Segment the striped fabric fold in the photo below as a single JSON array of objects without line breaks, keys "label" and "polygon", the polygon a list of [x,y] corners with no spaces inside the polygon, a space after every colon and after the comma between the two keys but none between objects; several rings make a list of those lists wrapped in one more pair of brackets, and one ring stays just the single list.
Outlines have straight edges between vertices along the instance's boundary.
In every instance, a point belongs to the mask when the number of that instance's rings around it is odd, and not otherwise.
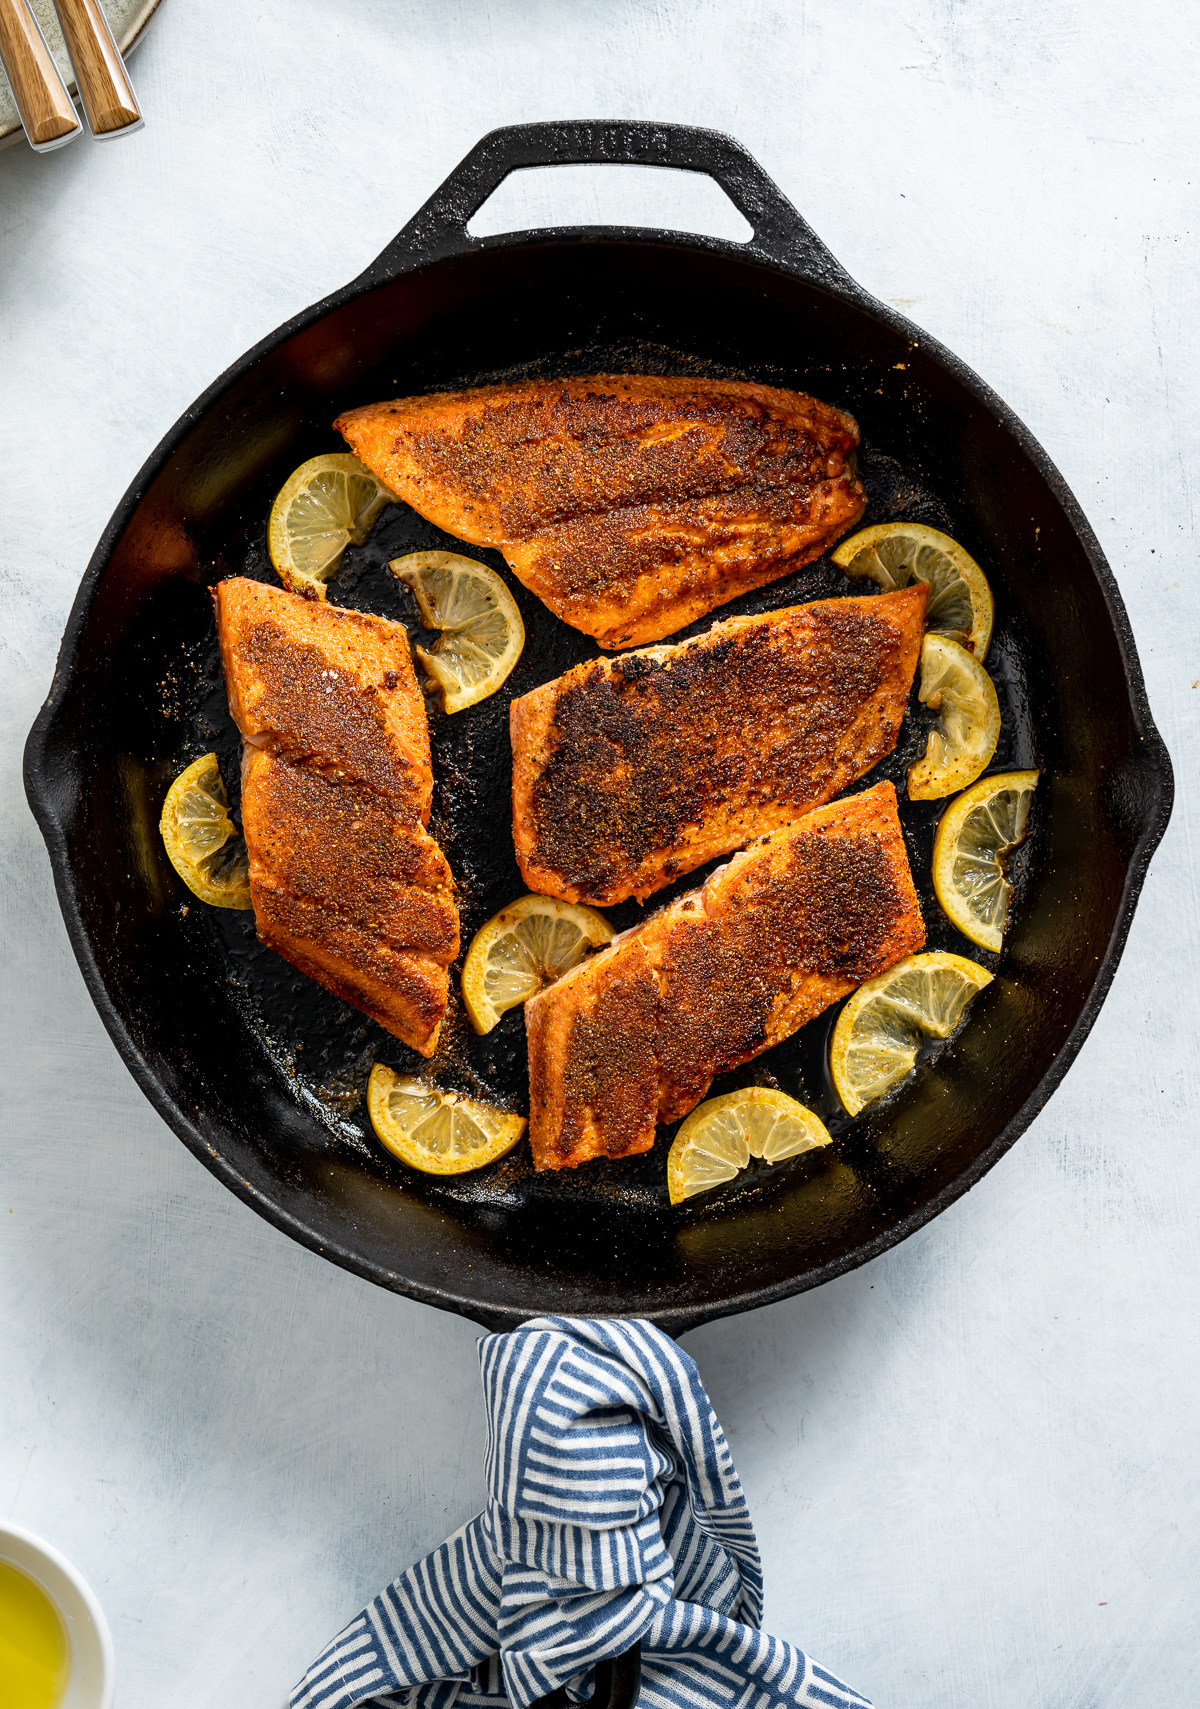
[{"label": "striped fabric fold", "polygon": [[794,1646],[760,1632],[763,1589],[758,1546],[732,1456],[692,1360],[649,1322],[545,1317],[479,1342],[488,1432],[485,1469],[488,1503],[482,1513],[381,1592],[317,1657],[291,1695],[291,1709],[525,1709],[562,1685],[574,1702],[590,1695],[594,1664],[642,1642],[641,1709],[865,1709],[869,1702]]}]

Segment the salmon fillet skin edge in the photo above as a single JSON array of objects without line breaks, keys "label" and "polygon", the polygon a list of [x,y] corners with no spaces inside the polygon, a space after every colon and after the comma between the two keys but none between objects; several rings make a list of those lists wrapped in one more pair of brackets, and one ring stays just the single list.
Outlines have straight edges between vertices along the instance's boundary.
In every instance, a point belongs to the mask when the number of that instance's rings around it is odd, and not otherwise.
[{"label": "salmon fillet skin edge", "polygon": [[919,656],[928,589],[921,583],[895,593],[811,602],[759,616],[727,619],[693,640],[586,662],[511,703],[513,837],[522,876],[530,890],[565,900],[609,906],[633,896],[640,900],[685,874],[820,806],[864,775],[895,746]]},{"label": "salmon fillet skin edge", "polygon": [[422,1055],[431,1056],[448,1003],[448,966],[459,950],[459,919],[449,864],[426,828],[433,790],[428,725],[403,626],[373,615],[344,610],[242,578],[229,578],[212,590],[230,711],[243,737],[241,816],[249,857],[250,890],[259,938],[300,971],[363,1012]]},{"label": "salmon fillet skin edge", "polygon": [[399,399],[349,410],[334,423],[362,463],[419,514],[464,542],[499,549],[518,578],[562,620],[611,649],[639,646],[671,635],[723,603],[790,573],[817,558],[859,519],[866,502],[853,462],[860,435],[853,418],[800,392],[748,382],[628,375],[530,381]]},{"label": "salmon fillet skin edge", "polygon": [[763,836],[704,882],[573,969],[525,1006],[530,1082],[530,1141],[538,1170],[574,1167],[598,1157],[619,1158],[651,1149],[657,1121],[675,1122],[701,1102],[716,1075],[730,1071],[787,1038],[830,1005],[923,946],[925,934],[890,781],[873,788],[818,808],[795,823]]}]

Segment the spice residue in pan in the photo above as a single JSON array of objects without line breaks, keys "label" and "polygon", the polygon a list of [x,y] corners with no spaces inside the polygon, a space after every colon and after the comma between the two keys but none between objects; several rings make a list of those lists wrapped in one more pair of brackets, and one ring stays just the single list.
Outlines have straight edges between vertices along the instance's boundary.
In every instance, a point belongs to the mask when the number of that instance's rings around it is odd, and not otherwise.
[{"label": "spice residue in pan", "polygon": [[[619,1163],[598,1161],[579,1171],[535,1175],[527,1145],[473,1176],[417,1178],[380,1153],[361,1099],[374,1060],[511,1110],[526,1111],[528,1096],[523,1016],[514,1009],[485,1037],[474,1035],[455,989],[461,961],[452,969],[452,996],[436,1056],[428,1065],[359,1014],[295,972],[256,940],[252,917],[196,908],[187,915],[186,928],[211,942],[274,1070],[322,1125],[330,1146],[349,1149],[371,1171],[403,1173],[407,1189],[429,1196],[509,1206],[562,1197],[648,1208],[666,1205],[665,1160],[674,1129],[660,1127],[653,1151]],[[386,571],[389,559],[417,550],[465,551],[505,575],[526,627],[526,648],[511,676],[491,699],[449,718],[429,703],[435,786],[429,829],[447,853],[457,883],[464,950],[480,925],[525,889],[511,842],[508,711],[511,700],[601,652],[594,642],[560,621],[509,574],[499,553],[458,542],[398,503],[385,511],[364,545],[348,547],[342,571],[329,585],[329,602],[401,620],[421,639],[415,601]],[[755,1061],[713,1083],[714,1093],[749,1084],[780,1088],[816,1111],[834,1135],[834,1151],[883,1192],[891,1166],[870,1136],[887,1119],[886,1105],[856,1124],[847,1119],[827,1077],[827,1047],[834,1009]],[[933,834],[943,803],[909,803],[903,789],[906,772],[923,751],[931,718],[911,696],[896,748],[857,787],[888,778],[897,785],[902,826],[931,946],[966,953],[994,970],[999,959],[969,944],[947,924],[934,899],[929,876]],[[172,678],[167,693],[179,732],[179,763],[209,748],[217,751],[236,815],[240,744],[226,704],[214,634]],[[1000,601],[988,666],[1001,700],[1004,725],[992,768],[1036,766],[1022,639]],[[955,514],[938,496],[885,450],[865,443],[857,460],[868,503],[861,523],[909,519],[954,532]],[[445,376],[445,390],[546,373],[637,371],[743,378],[748,376],[659,347],[591,347],[516,372]],[[823,558],[776,583],[730,603],[722,618],[864,591]],[[214,545],[211,579],[235,573],[274,582],[265,542],[269,491],[258,523]],[[720,1204],[765,1190],[776,1175],[830,1166],[811,1153],[781,1165],[754,1167],[711,1197]],[[757,373],[754,378],[811,388],[837,400],[834,378]],[[1036,856],[1036,828],[1009,868],[1019,909],[1025,873]],[[631,900],[604,912],[617,930],[637,924],[649,911]],[[653,896],[651,909],[703,881],[706,867]],[[710,625],[708,616],[670,639],[680,641]]]}]

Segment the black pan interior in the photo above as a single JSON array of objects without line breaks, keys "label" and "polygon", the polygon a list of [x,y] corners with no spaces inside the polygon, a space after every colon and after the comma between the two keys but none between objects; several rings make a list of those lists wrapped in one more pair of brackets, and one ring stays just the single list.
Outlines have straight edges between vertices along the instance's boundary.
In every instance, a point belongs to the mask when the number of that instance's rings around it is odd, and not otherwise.
[{"label": "black pan interior", "polygon": [[[867,1256],[976,1179],[1024,1123],[1082,1014],[1120,919],[1131,853],[1145,815],[1134,713],[1113,617],[1082,544],[1027,448],[916,335],[760,264],[675,245],[612,242],[516,244],[447,261],[354,300],[271,351],[200,417],[121,531],[88,618],[69,692],[52,726],[45,771],[66,831],[74,895],[107,1020],[127,1037],[139,1077],[193,1149],[275,1223],[372,1279],[499,1324],[543,1309],[639,1313],[676,1328],[808,1285]],[[996,592],[997,622],[988,662],[1005,722],[992,769],[1042,767],[1031,838],[1016,862],[1016,916],[1002,958],[974,949],[942,917],[927,878],[938,804],[901,804],[931,946],[966,953],[998,973],[962,1032],[893,1097],[852,1123],[842,1115],[824,1065],[835,1009],[715,1088],[774,1084],[815,1108],[836,1136],[830,1151],[764,1169],[676,1211],[665,1200],[666,1128],[645,1158],[535,1176],[526,1145],[478,1175],[441,1180],[413,1174],[372,1137],[362,1094],[373,1061],[430,1073],[413,1053],[257,944],[251,916],[211,910],[189,898],[163,855],[156,828],[165,788],[189,759],[214,748],[235,802],[240,744],[227,712],[207,589],[226,574],[271,579],[264,524],[277,486],[301,459],[343,446],[329,425],[338,410],[363,401],[529,374],[552,376],[609,370],[747,377],[806,389],[859,418],[869,522],[905,517],[947,529],[981,561]],[[598,650],[516,584],[498,555],[463,545],[395,504],[331,586],[331,601],[418,624],[410,595],[386,573],[389,557],[431,546],[463,550],[506,574],[527,626],[527,647],[504,691],[449,719],[430,704],[436,785],[433,824],[460,884],[464,940],[522,889],[508,829],[508,701]],[[527,1109],[521,1013],[478,1040],[456,1006],[431,1073],[440,1083],[522,1110]],[[714,615],[861,591],[824,560]],[[923,748],[927,716],[913,698],[896,752],[856,788],[903,772]],[[608,913],[617,928],[644,914],[632,902]]]}]

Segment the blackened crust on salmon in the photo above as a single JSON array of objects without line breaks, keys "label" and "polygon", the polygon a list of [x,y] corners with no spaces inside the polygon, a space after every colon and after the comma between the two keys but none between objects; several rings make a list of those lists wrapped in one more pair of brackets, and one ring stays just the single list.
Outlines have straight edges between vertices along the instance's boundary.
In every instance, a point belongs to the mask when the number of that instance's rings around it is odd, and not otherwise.
[{"label": "blackened crust on salmon", "polygon": [[736,911],[672,923],[662,947],[662,1013],[658,1041],[659,1070],[664,1086],[661,1119],[675,1119],[702,1098],[712,1078],[766,1050],[783,1032],[775,1029],[795,991],[814,974],[831,983],[830,1001],[873,976],[907,906],[896,881],[894,856],[875,832],[843,837],[833,833],[793,840],[784,863],[770,863],[748,874]]},{"label": "blackened crust on salmon", "polygon": [[[526,1005],[531,1085],[530,1138],[538,1168],[572,1167],[592,1157],[645,1149],[654,1130],[644,1117],[647,1082],[655,1089],[658,1120],[675,1121],[699,1103],[715,1074],[737,1067],[792,1033],[862,983],[922,946],[924,930],[890,782],[824,807],[760,840],[710,876],[702,888],[679,898]],[[608,1029],[601,1054],[609,1084],[618,1084],[621,1054],[628,1051],[634,1105],[612,1098],[602,1111],[594,1095],[596,1050],[590,1027],[619,971],[643,964],[658,981],[651,1040],[630,1026]]]},{"label": "blackened crust on salmon", "polygon": [[449,976],[446,967],[419,952],[395,950],[373,934],[334,914],[320,902],[295,896],[266,879],[256,885],[254,899],[258,933],[263,942],[283,955],[290,964],[345,1001],[377,1019],[400,1036],[410,1032],[414,1040],[434,1040],[447,1007]]},{"label": "blackened crust on salmon", "polygon": [[[428,478],[457,488],[478,509],[493,504],[506,537],[518,540],[542,528],[613,508],[752,489],[757,502],[768,503],[772,490],[812,486],[815,477],[843,475],[846,457],[858,444],[850,418],[800,394],[733,383],[723,393],[719,385],[631,376],[621,396],[619,379],[599,376],[592,380],[475,393],[487,409],[465,418],[458,438],[441,430],[410,430],[411,447]],[[505,481],[497,485],[497,458],[505,458]]]},{"label": "blackened crust on salmon", "polygon": [[749,382],[597,375],[568,381],[534,382],[396,400],[351,411],[335,423],[361,460],[422,515],[461,539],[502,550],[515,574],[563,620],[611,647],[635,646],[676,632],[706,611],[815,559],[860,517],[866,501],[853,464],[859,433],[852,418],[801,393]]},{"label": "blackened crust on salmon", "polygon": [[[538,1169],[572,1166],[599,1156],[622,1157],[650,1149],[654,1139],[658,1094],[655,1038],[659,999],[658,978],[640,944],[628,939],[580,967],[572,978],[573,1000],[568,1006],[535,1000],[526,1006],[526,1022],[530,1043],[531,1140]],[[561,1123],[552,1118],[561,1109]],[[548,1149],[542,1142],[552,1135]]]},{"label": "blackened crust on salmon", "polygon": [[432,836],[397,812],[393,798],[367,786],[337,783],[323,774],[250,748],[243,762],[242,808],[257,881],[268,877],[298,897],[320,902],[326,910],[397,949],[418,950],[447,965],[459,948],[459,923],[450,868]]},{"label": "blackened crust on salmon", "polygon": [[259,938],[308,976],[363,1011],[425,1056],[432,1054],[448,1001],[447,966],[459,948],[459,919],[449,867],[427,830],[432,779],[427,721],[403,626],[369,614],[346,611],[237,577],[219,582],[213,594],[230,710],[244,738],[241,814],[249,861],[250,890]]},{"label": "blackened crust on salmon", "polygon": [[689,643],[586,665],[526,697],[531,708],[553,706],[548,721],[514,707],[514,836],[525,882],[545,893],[609,906],[632,894],[643,897],[680,875],[823,803],[875,765],[895,744],[918,655],[925,596],[924,587],[882,597],[821,601],[752,620],[733,619]]},{"label": "blackened crust on salmon", "polygon": [[273,746],[284,757],[329,773],[334,779],[358,781],[387,793],[415,817],[428,816],[423,780],[405,760],[397,757],[389,730],[385,696],[394,693],[399,677],[395,671],[388,671],[378,685],[354,681],[336,669],[320,646],[306,646],[268,617],[251,625],[239,641],[241,655],[269,686],[262,717],[275,733]]},{"label": "blackened crust on salmon", "polygon": [[[877,831],[842,837],[830,826],[821,826],[810,836],[789,840],[786,861],[751,869],[745,880],[737,932],[737,948],[764,991],[775,997],[790,990],[798,978],[816,971],[860,983],[873,975],[880,954],[911,902],[901,893],[894,856]],[[731,1036],[730,1051],[739,1055],[766,1030],[756,1025],[742,1040]]]},{"label": "blackened crust on salmon", "polygon": [[[512,555],[515,570],[527,570],[535,591],[552,590],[568,610],[603,603],[613,588],[630,587],[651,577],[669,576],[678,584],[667,597],[698,593],[705,583],[715,595],[710,606],[733,596],[749,572],[747,560],[755,560],[754,574],[766,581],[800,567],[821,553],[841,516],[839,481],[825,479],[823,468],[781,486],[766,475],[686,502],[652,501],[591,514],[543,528]],[[847,506],[847,526],[863,507]],[[620,622],[606,626],[603,639],[619,630]],[[800,542],[794,537],[799,530],[810,536]]]},{"label": "blackened crust on salmon", "polygon": [[[594,897],[609,893],[653,851],[670,846],[736,793],[759,803],[788,799],[800,813],[808,806],[811,774],[832,769],[840,736],[883,678],[886,663],[897,649],[894,629],[858,611],[843,609],[827,613],[819,626],[824,654],[780,648],[775,627],[764,625],[729,635],[710,648],[694,643],[669,662],[642,661],[633,671],[597,666],[561,696],[552,729],[555,746],[534,790],[537,862],[561,871],[568,884]],[[776,727],[793,707],[801,710],[771,753],[755,757],[746,751],[757,733]],[[613,842],[598,843],[596,822]]]}]

